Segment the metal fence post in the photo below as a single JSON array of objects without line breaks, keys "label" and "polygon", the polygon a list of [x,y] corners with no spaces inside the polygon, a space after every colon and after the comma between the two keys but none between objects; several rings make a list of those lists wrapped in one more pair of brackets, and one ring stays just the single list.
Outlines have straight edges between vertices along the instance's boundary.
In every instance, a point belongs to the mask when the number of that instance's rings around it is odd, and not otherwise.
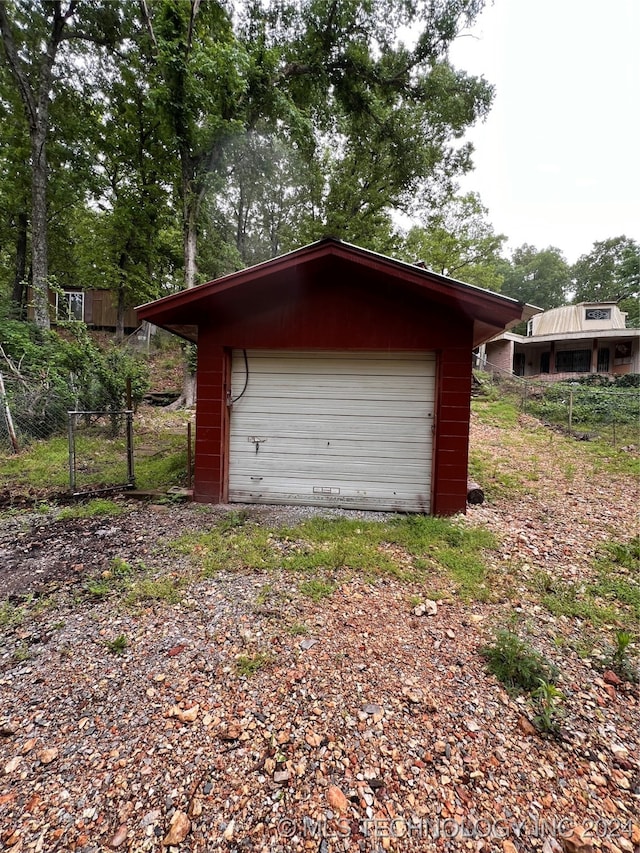
[{"label": "metal fence post", "polygon": [[569,395],[568,421],[568,431],[571,436],[572,430],[573,408],[573,390],[570,388]]},{"label": "metal fence post", "polygon": [[127,428],[127,455],[128,477],[128,484],[135,489],[134,455],[133,450],[133,412],[130,410],[126,412]]},{"label": "metal fence post", "polygon": [[75,492],[76,484],[75,470],[76,466],[75,451],[75,443],[74,420],[75,414],[69,410],[68,415],[68,432],[69,454],[69,477],[70,491]]}]

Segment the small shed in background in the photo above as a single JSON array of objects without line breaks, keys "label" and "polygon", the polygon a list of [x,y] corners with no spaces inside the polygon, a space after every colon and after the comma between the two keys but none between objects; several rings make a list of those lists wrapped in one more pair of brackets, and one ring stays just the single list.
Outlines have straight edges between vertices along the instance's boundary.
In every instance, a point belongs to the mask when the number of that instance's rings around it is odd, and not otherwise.
[{"label": "small shed in background", "polygon": [[203,502],[294,503],[449,515],[466,507],[472,348],[536,312],[517,301],[336,240],[328,238],[280,257],[140,307],[137,316],[198,344],[195,473],[194,499]]}]

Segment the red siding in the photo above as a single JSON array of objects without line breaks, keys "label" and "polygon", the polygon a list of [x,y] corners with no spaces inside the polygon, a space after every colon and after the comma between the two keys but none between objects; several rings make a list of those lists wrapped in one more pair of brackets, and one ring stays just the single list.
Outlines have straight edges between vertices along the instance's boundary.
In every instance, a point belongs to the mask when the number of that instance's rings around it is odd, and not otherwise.
[{"label": "red siding", "polygon": [[437,376],[436,431],[434,446],[432,512],[444,515],[465,510],[466,494],[471,372],[472,319],[461,312],[455,312],[429,302],[419,294],[358,280],[337,280],[314,283],[301,279],[296,285],[265,291],[255,287],[252,293],[232,294],[224,300],[215,316],[202,317],[199,324],[195,499],[204,502],[219,502],[225,499],[228,414],[226,403],[228,360],[231,348],[373,350],[436,351],[438,358]]}]

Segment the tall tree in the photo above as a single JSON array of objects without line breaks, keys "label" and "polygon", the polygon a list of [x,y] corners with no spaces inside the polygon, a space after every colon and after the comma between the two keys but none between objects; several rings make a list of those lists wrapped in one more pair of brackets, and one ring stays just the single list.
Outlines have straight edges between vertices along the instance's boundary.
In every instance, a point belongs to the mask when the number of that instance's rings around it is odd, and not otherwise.
[{"label": "tall tree", "polygon": [[76,0],[70,0],[65,9],[60,1],[41,6],[39,20],[32,16],[27,26],[24,7],[14,9],[15,19],[11,22],[8,2],[0,2],[0,30],[6,61],[22,101],[29,129],[32,181],[31,223],[32,227],[32,279],[35,323],[41,328],[49,328],[47,216],[47,141],[49,126],[49,111],[54,63],[69,20],[73,15],[77,4]]},{"label": "tall tree", "polygon": [[606,240],[595,242],[591,251],[581,256],[573,267],[574,289],[574,301],[620,301],[620,308],[628,313],[628,325],[639,326],[640,274],[640,243],[624,235]]},{"label": "tall tree", "polygon": [[[233,21],[220,1],[141,0],[140,6],[159,65],[158,101],[172,130],[180,167],[180,198],[182,207],[186,288],[197,283],[197,240],[201,208],[208,191],[223,193],[233,141],[252,132],[272,133],[285,126],[292,144],[311,162],[331,144],[333,166],[316,200],[313,220],[323,231],[366,242],[372,226],[388,230],[388,209],[408,198],[419,182],[443,166],[453,173],[468,165],[468,148],[456,152],[451,142],[488,109],[493,91],[484,81],[454,70],[447,61],[447,48],[463,26],[469,24],[482,8],[483,0],[430,0],[409,5],[403,0],[386,0],[372,5],[368,0],[308,0],[302,3],[250,3]],[[424,25],[413,48],[406,48],[396,37],[401,24]]]},{"label": "tall tree", "polygon": [[48,173],[47,145],[49,136],[51,96],[55,80],[54,67],[62,46],[66,40],[78,40],[103,44],[112,43],[118,27],[118,8],[108,3],[102,5],[86,4],[83,8],[84,17],[81,28],[77,20],[78,0],[69,0],[65,5],[59,0],[12,0],[0,0],[0,33],[5,61],[21,100],[29,131],[31,178],[31,222],[32,284],[35,323],[41,328],[48,329],[50,325],[48,293],[47,183]]},{"label": "tall tree", "polygon": [[28,166],[29,154],[29,138],[21,118],[21,104],[6,68],[0,63],[0,276],[7,301],[8,314],[17,319],[24,319],[26,307],[26,283],[29,272],[28,249],[28,231],[30,204],[30,179]]},{"label": "tall tree", "polygon": [[502,289],[503,293],[521,301],[530,303],[544,309],[548,309],[562,305],[566,300],[571,285],[570,268],[560,250],[554,246],[541,250],[529,244],[524,244],[513,251],[510,267],[506,267]]},{"label": "tall tree", "polygon": [[497,291],[501,289],[506,263],[501,254],[506,235],[496,234],[487,218],[488,212],[477,194],[470,193],[463,196],[455,196],[442,202],[424,219],[424,224],[411,229],[407,235],[402,253],[407,260],[414,261],[419,260],[435,272],[457,278],[478,286]]}]

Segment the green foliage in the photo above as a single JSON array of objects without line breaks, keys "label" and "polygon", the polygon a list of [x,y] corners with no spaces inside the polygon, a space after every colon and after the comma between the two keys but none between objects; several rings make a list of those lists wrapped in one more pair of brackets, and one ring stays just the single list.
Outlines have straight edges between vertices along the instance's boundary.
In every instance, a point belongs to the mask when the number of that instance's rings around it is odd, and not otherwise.
[{"label": "green foliage", "polygon": [[541,599],[543,605],[553,614],[578,618],[596,626],[606,624],[627,623],[635,630],[640,629],[640,537],[635,537],[626,543],[612,542],[607,543],[595,564],[595,576],[590,580],[579,584],[570,584],[549,576]]},{"label": "green foliage", "polygon": [[579,258],[573,268],[575,287],[574,302],[593,301],[597,302],[608,301],[629,300],[629,306],[633,312],[630,325],[637,325],[638,317],[638,298],[640,294],[640,244],[624,235],[606,240],[595,242],[591,251]]},{"label": "green foliage", "polygon": [[292,636],[304,636],[309,635],[310,631],[307,625],[298,622],[294,622],[286,628],[288,634]]},{"label": "green foliage", "polygon": [[128,639],[125,634],[121,634],[112,640],[105,643],[106,646],[109,652],[117,656],[121,656],[125,651],[128,645]]},{"label": "green foliage", "polygon": [[57,517],[61,520],[72,518],[89,518],[103,516],[114,517],[122,514],[126,511],[126,507],[121,504],[111,500],[102,498],[97,498],[81,504],[71,507],[64,508]]},{"label": "green foliage", "polygon": [[167,577],[163,576],[158,578],[140,578],[129,585],[125,598],[126,604],[131,606],[146,602],[163,601],[169,604],[178,604],[182,599],[183,580],[172,576]]},{"label": "green foliage", "polygon": [[332,595],[336,588],[334,583],[318,578],[314,578],[307,581],[304,581],[299,584],[299,589],[301,593],[316,602]]},{"label": "green foliage", "polygon": [[506,630],[502,630],[497,633],[493,643],[482,648],[481,653],[487,662],[489,669],[506,687],[510,691],[516,693],[533,691],[543,682],[550,684],[555,683],[559,674],[557,668],[545,659],[541,653],[531,647],[514,633]]},{"label": "green foliage", "polygon": [[385,574],[409,581],[418,581],[438,572],[452,578],[464,596],[486,598],[488,594],[481,550],[495,548],[495,538],[486,529],[459,527],[448,519],[418,516],[399,517],[384,522],[326,518],[319,516],[307,520],[296,526],[270,530],[260,525],[245,521],[240,527],[224,518],[205,534],[185,534],[173,544],[178,551],[189,554],[205,575],[210,576],[219,571],[252,568],[264,570],[284,569],[289,571],[313,573],[358,572],[371,579]]},{"label": "green foliage", "polygon": [[14,604],[12,602],[7,601],[3,602],[0,602],[0,628],[4,629],[17,627],[23,623],[25,616],[25,608]]},{"label": "green foliage", "polygon": [[476,414],[480,422],[494,426],[508,429],[516,426],[519,414],[518,405],[514,399],[504,398],[493,400],[475,399],[472,404],[472,409]]},{"label": "green foliage", "polygon": [[549,734],[557,734],[559,730],[559,725],[563,712],[562,706],[565,700],[565,696],[555,685],[540,678],[539,685],[532,693],[532,700],[537,713],[534,718],[534,722],[541,732]]},{"label": "green foliage", "polygon": [[547,309],[560,306],[565,302],[570,284],[570,268],[559,249],[552,247],[540,251],[533,246],[526,244],[513,251],[510,267],[505,270],[502,294]]},{"label": "green foliage", "polygon": [[617,630],[614,636],[614,643],[613,650],[610,656],[610,665],[620,677],[631,682],[636,682],[640,681],[640,666],[637,661],[638,657],[638,652],[633,643],[638,640],[632,632],[625,630]]},{"label": "green foliage", "polygon": [[238,676],[249,678],[261,669],[273,662],[271,656],[266,653],[256,653],[252,655],[239,655],[236,659],[236,672]]},{"label": "green foliage", "polygon": [[21,440],[37,438],[43,439],[67,429],[67,412],[73,409],[115,411],[125,409],[127,380],[131,380],[133,404],[137,406],[148,387],[148,371],[145,363],[125,349],[112,348],[103,353],[93,342],[83,323],[67,323],[62,332],[41,330],[31,323],[0,319],[0,342],[8,371],[7,393],[15,425]]},{"label": "green foliage", "polygon": [[482,204],[477,194],[470,193],[461,197],[452,197],[428,213],[420,227],[413,227],[409,232],[402,248],[402,256],[409,262],[422,261],[427,267],[435,272],[482,287],[497,291],[501,290],[505,264],[501,254],[506,236],[496,234],[487,219],[488,211]]}]

